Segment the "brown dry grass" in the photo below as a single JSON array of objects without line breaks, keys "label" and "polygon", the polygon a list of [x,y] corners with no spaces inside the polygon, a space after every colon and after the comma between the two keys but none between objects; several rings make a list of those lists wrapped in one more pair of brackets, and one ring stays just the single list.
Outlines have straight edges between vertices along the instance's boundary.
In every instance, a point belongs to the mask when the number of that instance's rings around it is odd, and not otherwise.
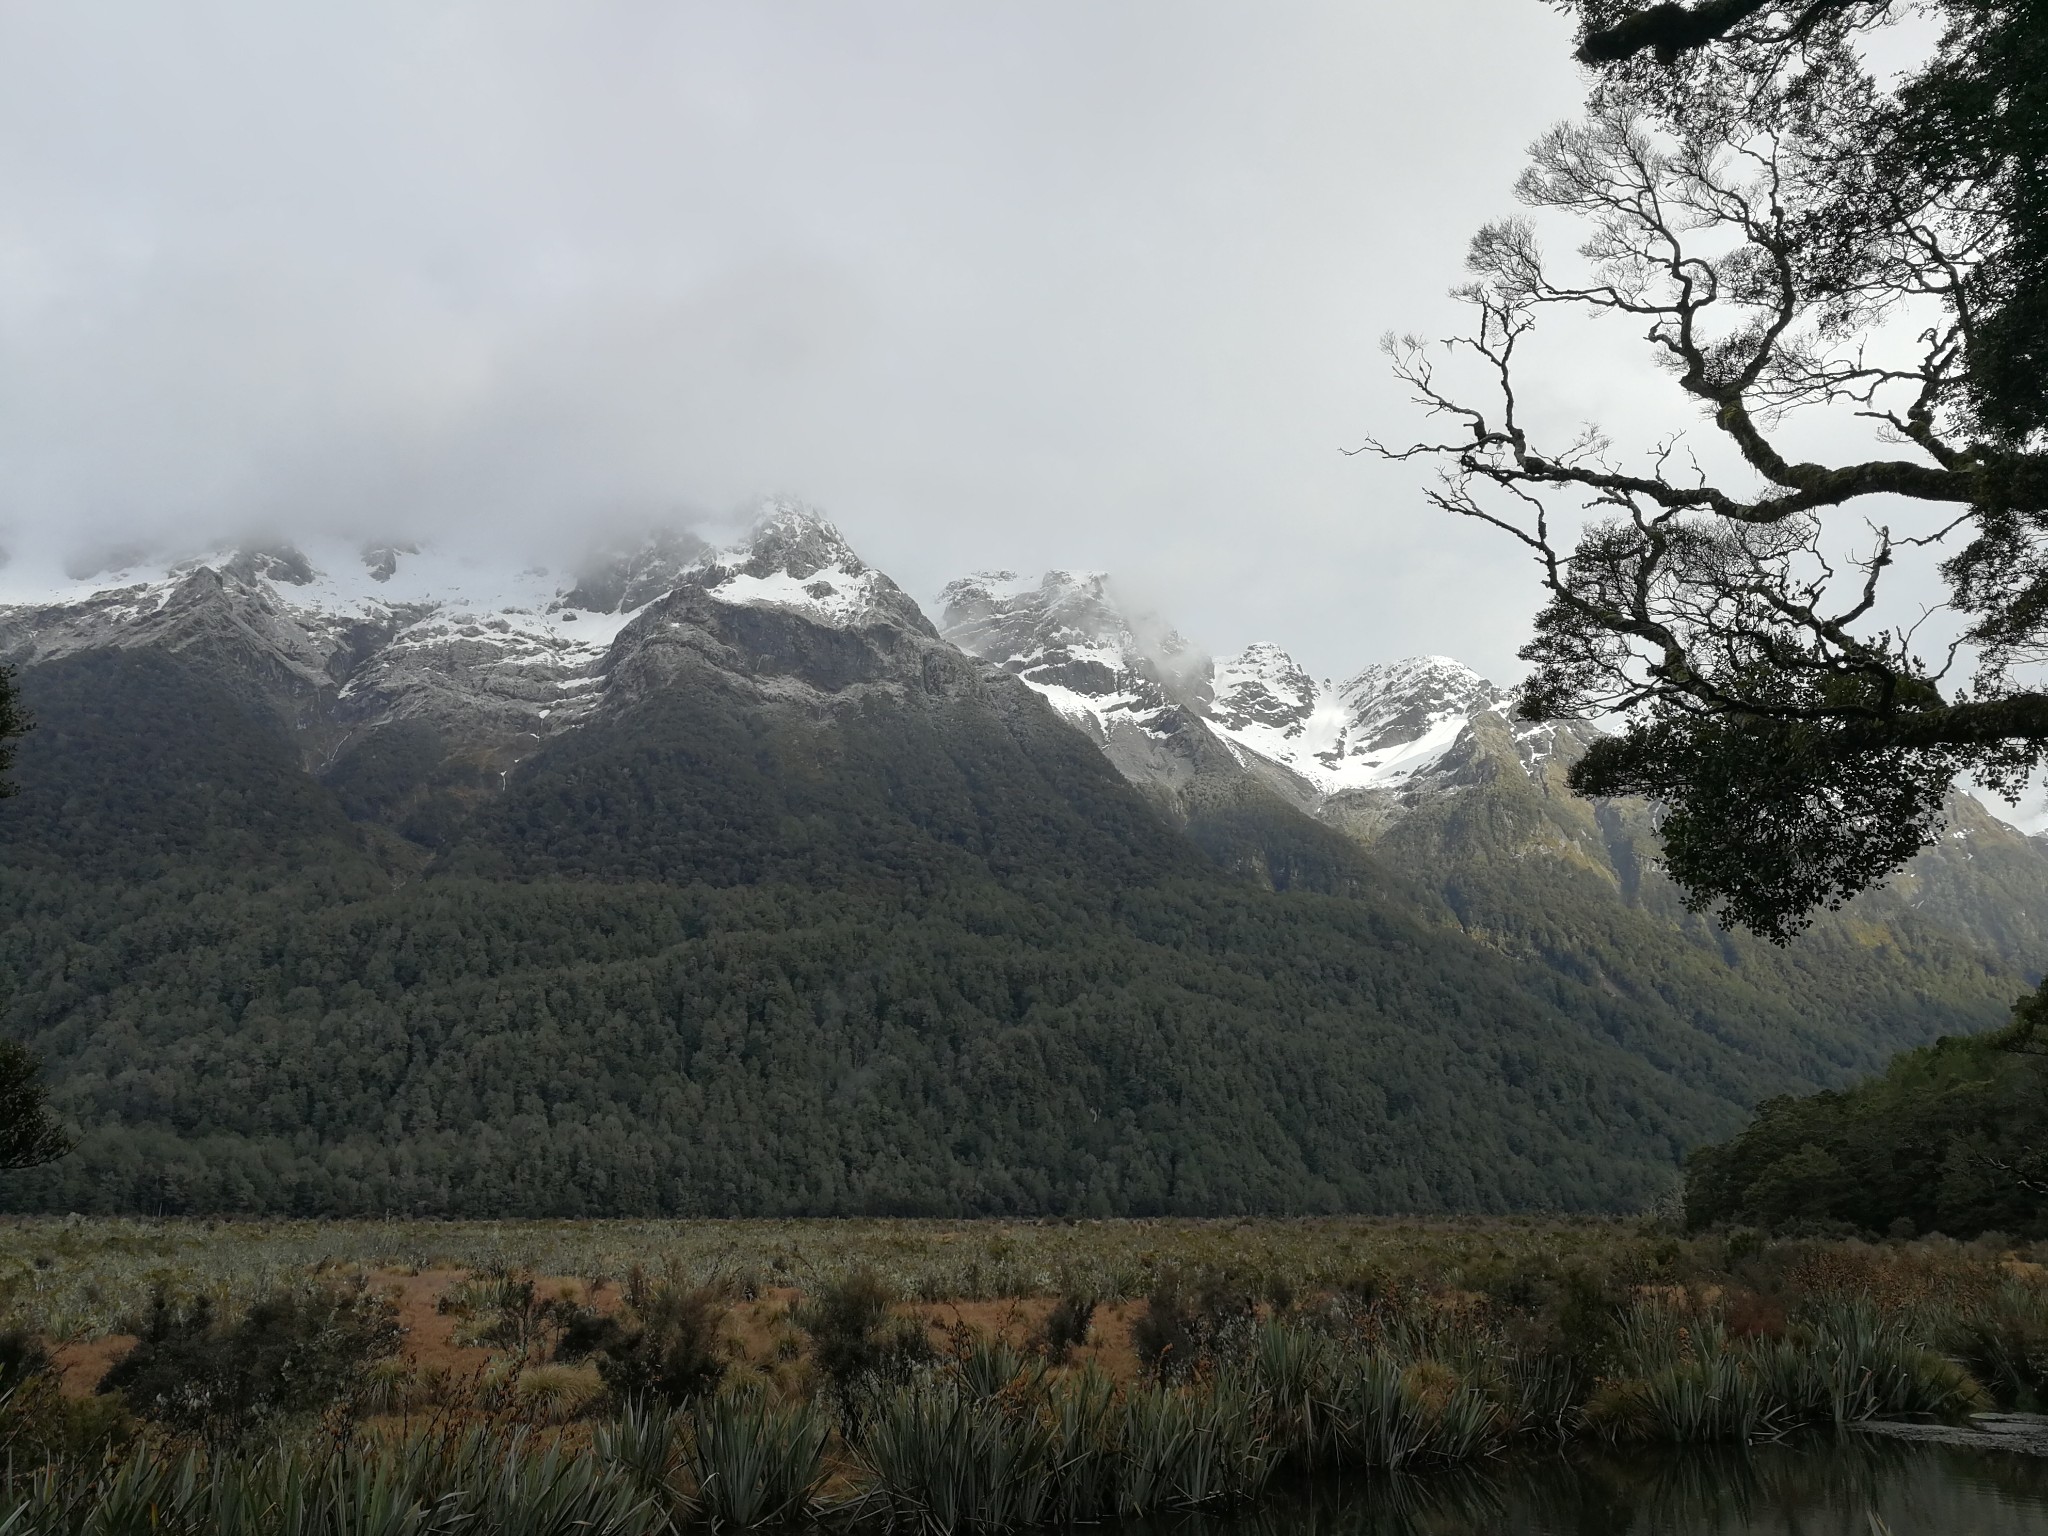
[{"label": "brown dry grass", "polygon": [[134,1346],[136,1337],[128,1334],[109,1334],[97,1338],[63,1344],[50,1352],[59,1373],[61,1391],[67,1396],[83,1398],[93,1394],[108,1369]]},{"label": "brown dry grass", "polygon": [[[454,1381],[479,1380],[505,1353],[486,1346],[456,1342],[462,1319],[439,1309],[442,1298],[473,1275],[457,1267],[416,1270],[378,1269],[367,1272],[370,1285],[393,1300],[404,1338],[400,1356],[424,1372],[441,1372]],[[1027,1348],[1042,1329],[1053,1298],[968,1299],[900,1304],[896,1313],[924,1321],[939,1347],[963,1335]],[[725,1321],[726,1348],[736,1366],[774,1376],[792,1366],[778,1352],[794,1333],[808,1355],[807,1342],[792,1320],[804,1297],[796,1287],[776,1287],[732,1306]],[[1076,1367],[1093,1364],[1118,1381],[1134,1381],[1140,1372],[1130,1330],[1146,1303],[1136,1299],[1097,1306],[1088,1342],[1075,1349],[1070,1362]],[[67,1396],[90,1396],[107,1369],[135,1344],[133,1335],[113,1334],[65,1344],[53,1351]],[[568,1294],[606,1314],[623,1304],[619,1288],[606,1285],[593,1295],[587,1281],[564,1276],[537,1276],[534,1285],[542,1295]]]}]

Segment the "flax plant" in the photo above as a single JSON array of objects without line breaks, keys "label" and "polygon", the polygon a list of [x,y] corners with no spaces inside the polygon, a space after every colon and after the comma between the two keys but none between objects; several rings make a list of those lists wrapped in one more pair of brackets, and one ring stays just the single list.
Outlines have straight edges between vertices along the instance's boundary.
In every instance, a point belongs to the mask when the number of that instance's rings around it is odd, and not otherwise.
[{"label": "flax plant", "polygon": [[715,1529],[748,1529],[793,1521],[814,1511],[826,1472],[825,1455],[831,1423],[823,1409],[815,1403],[779,1404],[761,1386],[750,1382],[698,1401],[691,1409],[682,1460],[693,1490],[687,1509],[695,1519]]}]

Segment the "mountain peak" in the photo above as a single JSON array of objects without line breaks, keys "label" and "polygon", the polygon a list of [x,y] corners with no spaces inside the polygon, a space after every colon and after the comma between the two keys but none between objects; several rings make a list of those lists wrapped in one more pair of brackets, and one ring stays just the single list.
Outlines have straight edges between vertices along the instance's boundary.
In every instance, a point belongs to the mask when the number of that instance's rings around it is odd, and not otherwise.
[{"label": "mountain peak", "polygon": [[765,501],[747,534],[725,550],[702,556],[685,575],[687,583],[720,602],[771,606],[794,610],[815,621],[837,626],[877,619],[896,621],[928,633],[928,623],[894,581],[862,560],[838,529],[815,509],[790,499]]},{"label": "mountain peak", "polygon": [[830,567],[851,575],[869,570],[837,528],[816,509],[799,501],[777,498],[763,503],[745,537],[717,556],[717,562],[759,577],[778,572],[802,580]]},{"label": "mountain peak", "polygon": [[687,530],[657,528],[639,537],[609,542],[592,552],[578,569],[574,586],[560,596],[559,608],[600,613],[629,613],[662,596],[675,587],[688,569],[701,562],[710,549],[702,538]]},{"label": "mountain peak", "polygon": [[305,555],[295,546],[284,544],[249,545],[237,551],[222,568],[224,572],[245,581],[260,579],[296,586],[310,586],[317,576]]},{"label": "mountain peak", "polygon": [[1056,569],[1032,579],[1008,570],[978,571],[948,584],[939,595],[941,633],[956,646],[1021,678],[1062,713],[1106,739],[1129,725],[1148,733],[1172,732],[1172,712],[1190,688],[1206,699],[1206,663],[1186,640],[1157,616],[1127,607],[1110,574],[1101,571]]},{"label": "mountain peak", "polygon": [[1277,731],[1286,739],[1301,737],[1318,704],[1317,684],[1284,649],[1275,644],[1260,642],[1246,646],[1237,656],[1217,664],[1214,671],[1214,714],[1216,723],[1228,731],[1241,731],[1255,726]]},{"label": "mountain peak", "polygon": [[1338,692],[1351,718],[1354,743],[1367,752],[1407,746],[1441,733],[1452,720],[1461,723],[1476,713],[1500,706],[1507,693],[1461,662],[1442,656],[1421,656],[1368,666],[1344,683]]}]

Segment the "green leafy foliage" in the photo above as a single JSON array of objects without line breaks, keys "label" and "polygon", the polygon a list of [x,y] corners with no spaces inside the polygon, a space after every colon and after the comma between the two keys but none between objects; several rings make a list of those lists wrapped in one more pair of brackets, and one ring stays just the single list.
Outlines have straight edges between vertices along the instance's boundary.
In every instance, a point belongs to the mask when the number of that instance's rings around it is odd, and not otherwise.
[{"label": "green leafy foliage", "polygon": [[12,668],[0,667],[0,798],[11,796],[16,790],[9,776],[14,764],[18,738],[33,728],[33,719],[21,703],[16,684],[16,674]]},{"label": "green leafy foliage", "polygon": [[1055,1363],[1065,1363],[1074,1349],[1088,1342],[1099,1298],[1091,1292],[1078,1290],[1070,1286],[1061,1293],[1050,1310],[1041,1328],[1038,1343],[1048,1358]]},{"label": "green leafy foliage", "polygon": [[1233,1323],[1241,1324],[1253,1316],[1256,1299],[1243,1278],[1222,1270],[1206,1269],[1191,1276],[1178,1272],[1164,1273],[1148,1297],[1144,1311],[1131,1323],[1131,1343],[1141,1366],[1159,1380],[1171,1380],[1194,1368],[1198,1360],[1215,1349],[1218,1340]]},{"label": "green leafy foliage", "polygon": [[695,1491],[690,1511],[714,1529],[773,1527],[797,1521],[814,1510],[827,1472],[825,1454],[830,1428],[829,1416],[814,1402],[778,1403],[759,1383],[745,1383],[696,1404],[684,1457]]},{"label": "green leafy foliage", "polygon": [[[1539,138],[1515,194],[1526,206],[1586,221],[1577,269],[1545,252],[1533,219],[1504,219],[1480,229],[1468,250],[1468,335],[1499,389],[1468,396],[1422,340],[1389,338],[1396,371],[1427,410],[1461,420],[1470,434],[1380,453],[1444,463],[1438,507],[1508,532],[1536,554],[1548,600],[1522,657],[1534,665],[1519,706],[1529,720],[1625,718],[1627,733],[1592,750],[1573,777],[1581,793],[1653,795],[1665,808],[1669,867],[1697,905],[1777,939],[1893,873],[1938,836],[1946,793],[1961,775],[2016,798],[2048,754],[2048,699],[2031,673],[2048,619],[2048,372],[2048,7],[2039,0],[1931,0],[1909,7],[1872,0],[1555,0],[1581,22],[1580,59],[1591,65],[1586,119]],[[1556,386],[1519,377],[1541,319],[1556,311],[1650,317],[1645,341],[1675,381],[1670,429],[1629,447],[1595,422],[1577,444],[1546,440],[1525,409]],[[1948,610],[1962,616],[1976,674],[1890,620],[1885,581],[1907,547],[1941,549]],[[1676,474],[1669,444],[1703,418],[1754,479]],[[1860,548],[1841,546],[1846,511],[1875,496],[1925,513],[1904,525],[1873,517]],[[1894,68],[1880,66],[1906,14],[1938,23]],[[1897,339],[1890,319],[1916,304],[1928,310],[1915,346],[1870,362]],[[1827,434],[1838,455],[1820,464],[1805,456]],[[1820,425],[1844,428],[1882,424],[1879,442]],[[1565,515],[1566,505],[1601,509],[1590,524]]]},{"label": "green leafy foliage", "polygon": [[821,1287],[802,1307],[796,1319],[811,1339],[814,1360],[844,1398],[870,1382],[902,1379],[912,1368],[932,1358],[934,1350],[922,1326],[914,1319],[893,1317],[891,1309],[898,1298],[893,1287],[872,1272],[857,1271]]},{"label": "green leafy foliage", "polygon": [[1714,910],[1726,921],[1780,943],[1805,927],[1816,909],[1835,910],[1900,867],[1934,838],[1956,769],[1933,754],[1837,745],[1842,732],[1808,722],[1705,717],[1676,713],[1651,723],[1632,721],[1624,734],[1595,743],[1571,772],[1571,785],[1581,795],[1646,798],[1669,807],[1659,822],[1665,865],[1695,911]]},{"label": "green leafy foliage", "polygon": [[35,1058],[23,1047],[14,1041],[0,1041],[0,1171],[39,1166],[54,1161],[71,1149],[71,1140],[50,1114]]}]

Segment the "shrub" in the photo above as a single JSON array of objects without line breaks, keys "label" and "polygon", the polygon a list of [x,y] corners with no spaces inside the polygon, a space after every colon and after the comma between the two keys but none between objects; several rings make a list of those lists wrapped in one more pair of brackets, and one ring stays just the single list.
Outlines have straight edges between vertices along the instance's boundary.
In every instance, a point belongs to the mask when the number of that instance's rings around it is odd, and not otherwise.
[{"label": "shrub", "polygon": [[627,1327],[617,1317],[600,1313],[589,1307],[576,1307],[565,1310],[553,1357],[560,1362],[574,1362],[611,1351],[623,1340]]},{"label": "shrub", "polygon": [[97,1388],[100,1393],[120,1392],[129,1406],[145,1417],[184,1431],[237,1433],[265,1419],[318,1410],[356,1393],[364,1384],[369,1365],[396,1351],[401,1337],[394,1306],[359,1281],[351,1285],[327,1283],[276,1291],[254,1303],[238,1321],[223,1322],[206,1296],[181,1309],[159,1289],[140,1328],[138,1345],[109,1370]]},{"label": "shrub", "polygon": [[1159,1284],[1148,1297],[1145,1309],[1133,1319],[1130,1331],[1132,1346],[1142,1368],[1153,1376],[1166,1377],[1193,1360],[1198,1350],[1198,1336],[1193,1311],[1179,1286],[1170,1279]]},{"label": "shrub", "polygon": [[935,1352],[922,1326],[913,1319],[891,1320],[895,1292],[876,1275],[859,1270],[825,1287],[800,1311],[797,1321],[812,1340],[814,1360],[843,1396],[863,1379],[903,1380],[917,1364],[931,1361]]},{"label": "shrub", "polygon": [[1039,1341],[1046,1355],[1056,1363],[1065,1363],[1073,1349],[1087,1343],[1098,1301],[1092,1294],[1069,1291],[1062,1294],[1048,1313],[1040,1332]]},{"label": "shrub", "polygon": [[1132,1322],[1132,1344],[1144,1369],[1161,1380],[1172,1379],[1193,1368],[1232,1325],[1250,1321],[1255,1310],[1252,1292],[1226,1271],[1205,1271],[1190,1282],[1172,1271],[1162,1275],[1148,1298],[1145,1310]]},{"label": "shrub", "polygon": [[597,1350],[599,1376],[615,1397],[628,1401],[652,1399],[675,1407],[715,1390],[727,1366],[719,1341],[727,1309],[717,1289],[706,1287],[684,1290],[665,1283],[642,1291],[640,1305],[610,1329],[593,1328],[590,1333],[604,1336]]},{"label": "shrub", "polygon": [[51,1356],[38,1338],[19,1327],[0,1330],[0,1394],[10,1393],[29,1381],[53,1370]]},{"label": "shrub", "polygon": [[597,1314],[577,1301],[572,1288],[553,1296],[542,1295],[533,1276],[522,1272],[500,1272],[460,1283],[441,1296],[436,1310],[461,1318],[455,1342],[504,1350],[521,1360],[544,1356],[551,1340],[557,1343],[577,1321]]},{"label": "shrub", "polygon": [[55,1366],[46,1348],[25,1329],[0,1330],[0,1460],[32,1462],[39,1458],[97,1461],[126,1446],[134,1437],[134,1425],[120,1399],[72,1400],[63,1394]]}]

